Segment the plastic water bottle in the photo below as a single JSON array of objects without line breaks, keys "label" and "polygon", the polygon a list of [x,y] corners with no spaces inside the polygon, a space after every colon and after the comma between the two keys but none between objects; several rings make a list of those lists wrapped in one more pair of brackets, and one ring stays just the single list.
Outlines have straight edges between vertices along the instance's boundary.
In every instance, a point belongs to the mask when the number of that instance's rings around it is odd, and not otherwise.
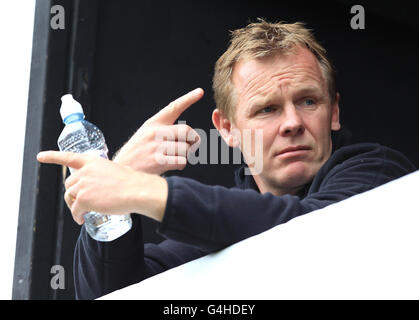
[{"label": "plastic water bottle", "polygon": [[[58,140],[58,148],[62,151],[81,153],[93,153],[107,159],[108,150],[103,133],[93,124],[84,119],[84,113],[81,105],[73,98],[71,94],[66,94],[61,98],[62,102],[60,113],[65,126]],[[84,215],[85,227],[89,235],[94,239],[100,241],[111,241],[126,233],[132,227],[132,221],[130,215],[104,215],[94,212],[89,212]],[[70,173],[74,170],[70,168]]]}]

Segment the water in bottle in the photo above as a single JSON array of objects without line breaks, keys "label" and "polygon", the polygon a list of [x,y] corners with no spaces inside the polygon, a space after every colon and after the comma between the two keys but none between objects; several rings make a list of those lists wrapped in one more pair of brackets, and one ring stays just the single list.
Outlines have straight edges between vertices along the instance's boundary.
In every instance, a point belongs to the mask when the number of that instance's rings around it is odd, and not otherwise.
[{"label": "water in bottle", "polygon": [[[62,151],[81,153],[93,153],[107,159],[107,155],[108,151],[103,133],[93,124],[84,119],[84,113],[81,105],[73,98],[71,94],[67,94],[62,97],[62,103],[60,113],[65,126],[58,140],[58,148]],[[132,221],[130,215],[104,215],[94,212],[89,212],[84,215],[85,227],[89,235],[94,239],[100,241],[111,241],[119,237],[128,231],[132,225]],[[70,168],[71,173],[74,170]]]}]

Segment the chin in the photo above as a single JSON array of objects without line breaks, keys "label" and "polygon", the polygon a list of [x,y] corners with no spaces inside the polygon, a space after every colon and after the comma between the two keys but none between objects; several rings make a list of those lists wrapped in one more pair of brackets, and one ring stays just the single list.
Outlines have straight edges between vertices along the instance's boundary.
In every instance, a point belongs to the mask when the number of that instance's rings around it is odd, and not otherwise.
[{"label": "chin", "polygon": [[310,182],[313,179],[314,175],[311,168],[306,164],[302,162],[296,162],[298,163],[293,163],[289,165],[285,168],[280,169],[277,175],[275,175],[276,181],[278,185],[285,189],[292,189],[299,188]]}]

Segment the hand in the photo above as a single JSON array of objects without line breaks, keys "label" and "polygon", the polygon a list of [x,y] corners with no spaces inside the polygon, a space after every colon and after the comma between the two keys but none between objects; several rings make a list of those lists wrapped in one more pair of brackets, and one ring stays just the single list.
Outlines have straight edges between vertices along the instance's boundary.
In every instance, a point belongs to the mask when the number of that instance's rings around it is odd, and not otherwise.
[{"label": "hand", "polygon": [[93,211],[105,214],[119,214],[140,213],[156,220],[162,221],[167,199],[168,189],[166,180],[159,176],[135,171],[129,167],[120,165],[106,159],[90,155],[55,151],[38,153],[37,160],[43,163],[53,163],[70,167],[77,170],[65,180],[65,201],[72,213],[74,220],[79,224],[84,223],[83,216],[86,212]]},{"label": "hand", "polygon": [[192,91],[172,102],[152,117],[147,120],[121,149],[114,158],[114,162],[128,166],[135,170],[159,175],[170,170],[180,170],[184,169],[187,163],[187,156],[192,147],[196,148],[200,141],[198,133],[189,126],[185,124],[180,124],[174,125],[174,123],[184,111],[197,101],[201,99],[204,92],[199,88]]}]

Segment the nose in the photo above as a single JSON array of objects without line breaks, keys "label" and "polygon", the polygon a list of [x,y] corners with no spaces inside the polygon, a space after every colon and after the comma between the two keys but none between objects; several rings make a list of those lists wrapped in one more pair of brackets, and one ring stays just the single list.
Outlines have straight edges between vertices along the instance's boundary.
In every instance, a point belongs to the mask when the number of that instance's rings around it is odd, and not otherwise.
[{"label": "nose", "polygon": [[302,118],[298,111],[294,105],[289,105],[284,108],[282,122],[279,129],[279,134],[284,137],[290,137],[300,135],[305,132],[304,122],[303,124]]}]

